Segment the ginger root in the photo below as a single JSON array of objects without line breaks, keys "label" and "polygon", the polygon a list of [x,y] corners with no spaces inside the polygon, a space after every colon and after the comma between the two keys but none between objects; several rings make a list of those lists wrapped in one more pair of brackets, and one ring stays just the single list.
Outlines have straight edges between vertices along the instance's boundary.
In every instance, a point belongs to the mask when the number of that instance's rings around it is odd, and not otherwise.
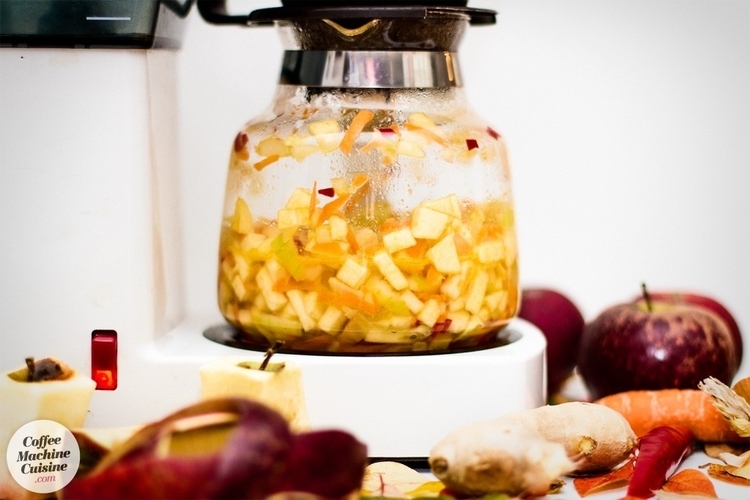
[{"label": "ginger root", "polygon": [[503,493],[513,496],[542,496],[547,494],[551,484],[564,475],[588,473],[613,469],[627,460],[636,446],[637,438],[626,419],[616,411],[604,406],[580,402],[571,402],[512,413],[490,421],[481,422],[459,428],[440,441],[430,452],[429,463],[433,474],[452,491],[461,495],[474,496],[492,493]]},{"label": "ginger root", "polygon": [[637,442],[637,438],[629,423],[620,413],[605,406],[583,402],[569,402],[556,405],[550,405],[507,415],[503,417],[524,422],[535,430],[544,439],[562,444],[570,458],[576,462],[575,474],[585,474],[610,470],[621,464],[629,458]]},{"label": "ginger root", "polygon": [[512,496],[528,495],[545,496],[552,482],[575,469],[575,464],[568,457],[563,446],[543,439],[527,425],[510,421],[497,420],[478,423],[457,429],[434,447],[430,452],[429,463],[433,474],[454,493],[469,496],[479,496],[490,493],[505,493]]}]

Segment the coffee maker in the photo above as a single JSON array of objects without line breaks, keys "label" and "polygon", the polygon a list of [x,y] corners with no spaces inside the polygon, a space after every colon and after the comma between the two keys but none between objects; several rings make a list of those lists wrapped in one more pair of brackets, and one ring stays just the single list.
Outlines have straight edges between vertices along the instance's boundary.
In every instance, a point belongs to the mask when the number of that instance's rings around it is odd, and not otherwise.
[{"label": "coffee maker", "polygon": [[[216,262],[187,262],[185,248],[192,244],[183,237],[185,199],[179,197],[180,174],[175,59],[191,2],[160,1],[118,2],[93,0],[88,2],[34,2],[36,21],[29,23],[26,2],[3,1],[0,43],[0,174],[0,280],[5,288],[0,306],[0,369],[8,371],[22,364],[25,357],[57,356],[98,382],[87,421],[89,427],[116,427],[142,424],[196,401],[200,393],[199,367],[219,357],[238,354],[257,359],[264,352],[239,344],[234,332],[227,333],[219,311],[207,318],[186,309],[184,271],[189,266],[216,267]],[[351,431],[367,443],[372,457],[423,458],[437,439],[458,425],[545,403],[545,340],[539,329],[514,318],[503,330],[504,343],[485,348],[416,356],[333,356],[322,353],[277,353],[278,360],[301,365],[311,426],[338,427]],[[248,24],[248,15],[228,15],[222,2],[198,2],[205,21],[218,24]],[[59,15],[65,4],[84,6],[80,9]],[[206,228],[205,237],[216,237],[215,227]]]}]

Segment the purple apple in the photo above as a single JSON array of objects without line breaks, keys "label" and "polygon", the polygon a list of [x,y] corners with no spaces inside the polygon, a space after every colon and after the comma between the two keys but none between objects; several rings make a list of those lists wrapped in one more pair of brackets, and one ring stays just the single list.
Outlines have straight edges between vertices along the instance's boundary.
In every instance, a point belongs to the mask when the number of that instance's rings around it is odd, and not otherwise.
[{"label": "purple apple", "polygon": [[522,290],[521,304],[518,316],[528,321],[539,328],[547,338],[548,394],[553,395],[559,391],[563,384],[571,375],[577,363],[579,346],[584,326],[584,319],[578,307],[567,297],[559,291],[543,288],[530,288]]},{"label": "purple apple", "polygon": [[699,306],[649,300],[614,305],[605,310],[584,328],[578,363],[579,372],[593,399],[628,390],[655,390],[672,388],[695,389],[703,379],[712,376],[729,385],[737,371],[736,351],[731,332],[725,323],[716,315]]},{"label": "purple apple", "polygon": [[361,489],[365,470],[369,462],[366,446],[350,433],[335,429],[304,432],[294,437],[282,482],[276,491],[281,492],[306,492],[321,498],[345,498]]},{"label": "purple apple", "polygon": [[[663,291],[648,292],[652,301],[665,302],[677,304],[690,304],[702,307],[718,315],[727,325],[732,335],[735,347],[736,354],[735,359],[738,370],[743,357],[743,338],[736,320],[726,307],[717,300],[706,295],[692,292],[685,292],[677,291],[673,292]],[[644,301],[642,296],[636,299],[638,301]]]},{"label": "purple apple", "polygon": [[[60,492],[60,498],[82,500],[156,498],[204,499],[265,498],[275,492],[283,477],[286,461],[291,449],[293,437],[286,420],[277,412],[259,403],[250,400],[229,398],[204,401],[180,410],[161,420],[145,426],[121,445],[110,452],[87,474],[77,477]],[[215,439],[228,431],[225,444],[217,448]],[[183,443],[178,450],[171,449],[178,441]]]}]

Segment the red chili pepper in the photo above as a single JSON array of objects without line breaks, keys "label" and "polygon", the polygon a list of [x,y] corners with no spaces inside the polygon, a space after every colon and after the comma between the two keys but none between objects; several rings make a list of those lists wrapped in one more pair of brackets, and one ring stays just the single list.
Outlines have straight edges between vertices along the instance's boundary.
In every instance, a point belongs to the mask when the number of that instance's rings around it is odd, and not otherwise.
[{"label": "red chili pepper", "polygon": [[335,193],[333,187],[329,187],[327,188],[322,188],[318,190],[318,193],[324,196],[331,197],[333,197]]},{"label": "red chili pepper", "polygon": [[487,127],[487,131],[489,135],[493,138],[497,140],[501,137],[500,133],[499,133],[490,127]]},{"label": "red chili pepper", "polygon": [[665,425],[654,428],[639,439],[634,471],[628,487],[626,499],[647,499],[655,496],[655,491],[660,489],[671,475],[675,472],[684,458],[692,452],[695,439],[691,429],[683,425]]},{"label": "red chili pepper", "polygon": [[467,149],[470,150],[478,148],[478,144],[477,140],[473,139],[467,139],[466,141]]}]

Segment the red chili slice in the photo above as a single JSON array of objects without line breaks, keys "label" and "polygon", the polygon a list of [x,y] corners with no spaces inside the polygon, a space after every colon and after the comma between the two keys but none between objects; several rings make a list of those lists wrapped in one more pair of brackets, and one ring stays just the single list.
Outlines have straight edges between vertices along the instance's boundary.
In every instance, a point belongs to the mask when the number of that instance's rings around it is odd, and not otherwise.
[{"label": "red chili slice", "polygon": [[331,197],[335,196],[335,192],[333,187],[329,187],[327,188],[322,188],[318,190],[318,193],[324,196]]},{"label": "red chili slice", "polygon": [[474,139],[468,139],[467,138],[466,143],[468,150],[477,149],[478,147],[478,142]]},{"label": "red chili slice", "polygon": [[487,131],[489,135],[493,138],[497,140],[500,139],[501,136],[502,135],[490,127],[487,127]]}]

